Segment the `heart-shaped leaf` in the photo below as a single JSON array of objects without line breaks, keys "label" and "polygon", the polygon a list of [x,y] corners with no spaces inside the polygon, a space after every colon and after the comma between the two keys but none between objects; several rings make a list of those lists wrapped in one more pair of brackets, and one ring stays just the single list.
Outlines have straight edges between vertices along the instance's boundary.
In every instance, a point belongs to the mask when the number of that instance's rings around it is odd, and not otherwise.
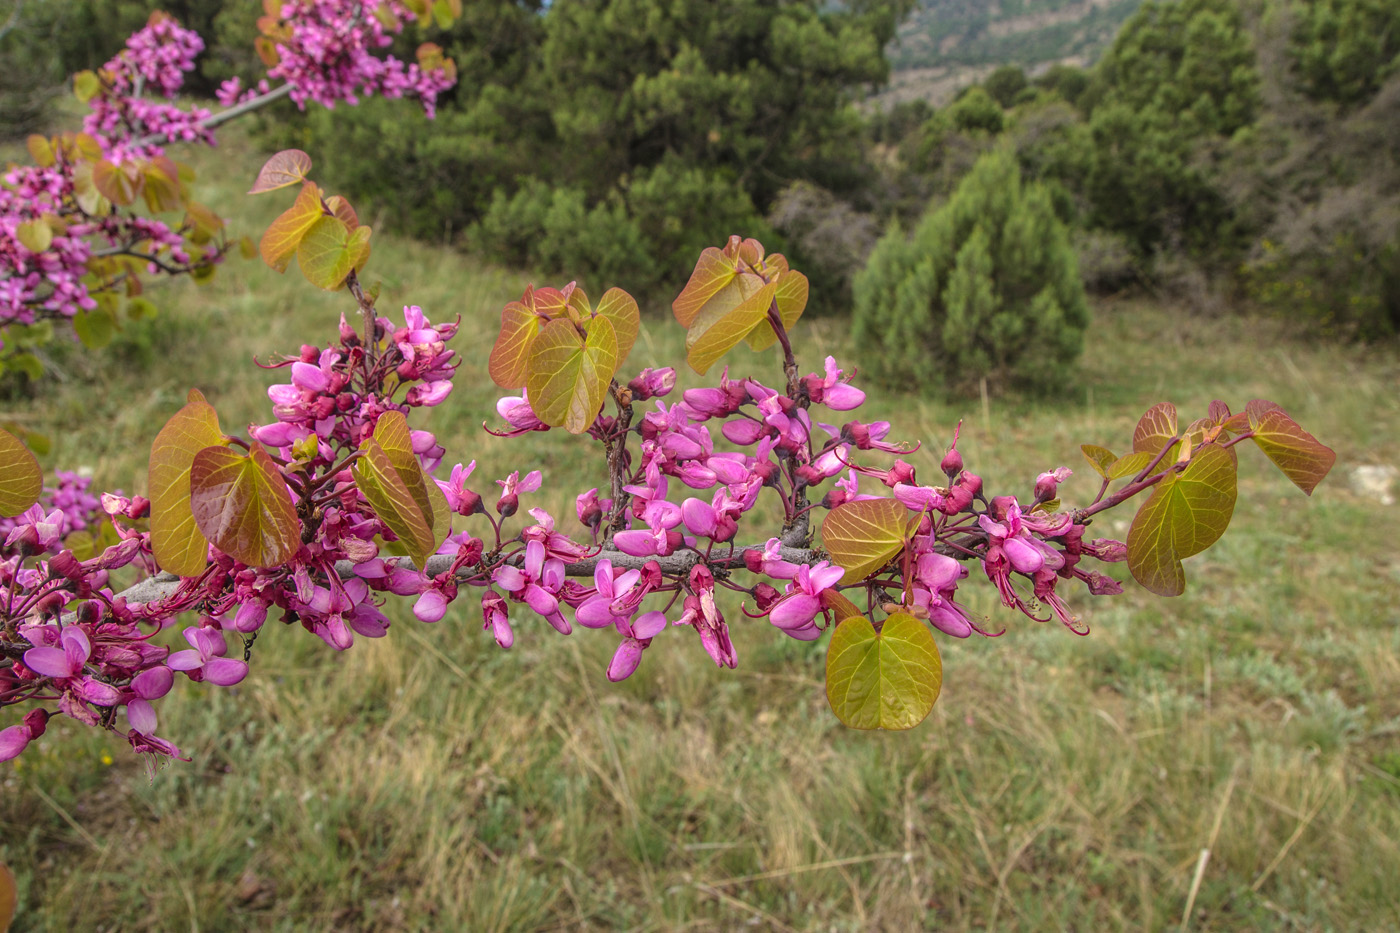
[{"label": "heart-shaped leaf", "polygon": [[420,568],[436,548],[429,517],[424,514],[381,445],[371,436],[361,444],[362,455],[355,463],[352,470],[357,487],[376,514],[397,537]]},{"label": "heart-shaped leaf", "polygon": [[530,306],[523,302],[511,301],[502,310],[501,329],[489,358],[488,371],[493,381],[503,389],[518,389],[526,385],[529,369],[528,362],[530,350],[545,321]]},{"label": "heart-shaped leaf", "polygon": [[687,361],[693,370],[702,375],[721,357],[748,336],[751,331],[765,321],[776,291],[776,284],[770,283],[761,287],[729,310],[712,301],[693,322],[687,334]]},{"label": "heart-shaped leaf", "polygon": [[1208,548],[1224,533],[1232,516],[1236,497],[1236,464],[1229,451],[1213,444],[1198,449],[1183,473],[1164,476],[1134,518],[1127,540],[1128,566],[1136,580],[1150,591],[1163,596],[1179,595],[1186,586],[1181,561]]},{"label": "heart-shaped leaf", "polygon": [[301,543],[301,526],[292,497],[276,464],[261,446],[255,444],[246,456],[220,445],[208,447],[196,454],[190,470],[190,506],[199,530],[219,549],[236,560],[253,567],[267,568],[281,566],[294,556]]},{"label": "heart-shaped leaf", "polygon": [[1107,478],[1109,470],[1118,458],[1108,449],[1099,445],[1081,445],[1081,450],[1093,469],[1102,477]]},{"label": "heart-shaped leaf", "polygon": [[197,576],[207,565],[207,540],[195,522],[190,503],[191,489],[190,474],[194,458],[202,449],[227,443],[221,432],[217,414],[197,389],[191,389],[185,406],[169,419],[155,439],[150,455],[148,479],[151,504],[151,543],[156,562],[162,569],[181,576]]},{"label": "heart-shaped leaf", "polygon": [[842,583],[853,583],[862,580],[881,568],[900,552],[920,519],[895,499],[878,498],[848,502],[832,510],[823,522],[822,531],[823,544],[834,562],[846,571]]},{"label": "heart-shaped leaf", "polygon": [[343,221],[336,217],[323,214],[304,232],[297,249],[298,264],[307,280],[319,288],[332,291],[338,289],[351,271],[362,268],[370,253],[371,227],[359,226],[352,233]]},{"label": "heart-shaped leaf", "polygon": [[53,232],[49,224],[40,219],[23,222],[17,225],[15,235],[19,242],[32,253],[41,253],[48,249],[53,240]]},{"label": "heart-shaped leaf", "polygon": [[[1116,480],[1129,476],[1134,476],[1147,466],[1156,454],[1143,451],[1126,455],[1114,461],[1109,468],[1107,474],[1108,478]],[[1163,466],[1169,466],[1172,461],[1166,461]]]},{"label": "heart-shaped leaf", "polygon": [[[1133,437],[1133,452],[1146,452],[1153,455],[1157,454],[1167,442],[1178,434],[1177,410],[1171,403],[1164,402],[1151,407],[1141,418],[1135,429]],[[1162,462],[1171,463],[1170,453]]]},{"label": "heart-shaped leaf", "polygon": [[319,188],[313,182],[305,182],[293,205],[276,219],[263,234],[259,247],[262,258],[268,266],[280,272],[284,271],[297,251],[303,237],[307,232],[324,214],[322,207]]},{"label": "heart-shaped leaf", "polygon": [[94,165],[92,179],[97,191],[113,203],[120,206],[127,206],[133,203],[140,194],[144,183],[144,174],[133,164],[118,166],[105,159],[100,159]]},{"label": "heart-shaped leaf", "polygon": [[1292,482],[1309,495],[1326,476],[1335,463],[1336,454],[1300,426],[1278,407],[1262,411],[1256,419],[1251,411],[1252,439],[1259,448]]},{"label": "heart-shaped leaf", "polygon": [[907,613],[897,613],[887,618],[878,634],[867,618],[860,616],[848,617],[837,626],[829,644],[826,669],[827,699],[838,718],[849,727],[859,729],[908,730],[925,719],[940,694],[942,677],[941,659],[929,627]]},{"label": "heart-shaped leaf", "polygon": [[36,458],[15,436],[0,427],[0,516],[11,517],[21,514],[36,503],[42,491],[42,472]]},{"label": "heart-shaped leaf", "polygon": [[860,609],[847,598],[834,589],[826,589],[821,591],[820,600],[822,606],[833,614],[835,622],[839,623],[850,617],[863,615]]},{"label": "heart-shaped leaf", "polygon": [[[712,247],[703,250],[686,286],[673,302],[673,313],[680,324],[689,329],[695,321],[705,315],[713,319],[730,311],[765,284],[762,278],[749,268],[758,261],[753,248],[745,248],[741,246],[722,250]],[[741,263],[741,252],[750,262]]]},{"label": "heart-shaped leaf", "polygon": [[145,165],[142,172],[143,178],[142,194],[149,209],[156,213],[176,210],[182,207],[183,201],[178,167],[168,158],[158,157]]},{"label": "heart-shaped leaf", "polygon": [[84,346],[90,349],[96,349],[107,346],[114,338],[117,328],[115,319],[112,313],[104,307],[99,307],[90,311],[81,310],[76,313],[72,320],[74,331]]},{"label": "heart-shaped leaf", "polygon": [[357,214],[352,205],[343,196],[335,195],[326,200],[326,206],[334,216],[338,218],[346,225],[349,230],[353,231],[360,226]]},{"label": "heart-shaped leaf", "polygon": [[619,368],[626,359],[636,340],[640,327],[640,316],[637,302],[630,294],[620,288],[615,287],[604,293],[592,315],[607,318],[612,326],[617,342],[617,360]]},{"label": "heart-shaped leaf", "polygon": [[309,154],[295,148],[276,153],[265,162],[248,194],[259,194],[304,182],[312,164]]},{"label": "heart-shaped leaf", "polygon": [[552,426],[562,426],[572,434],[583,433],[593,422],[602,408],[610,381],[618,366],[618,343],[611,324],[606,317],[597,317],[590,322],[586,339],[581,339],[573,322],[563,319],[553,320],[543,327],[529,351],[527,387],[531,406],[542,422]]}]

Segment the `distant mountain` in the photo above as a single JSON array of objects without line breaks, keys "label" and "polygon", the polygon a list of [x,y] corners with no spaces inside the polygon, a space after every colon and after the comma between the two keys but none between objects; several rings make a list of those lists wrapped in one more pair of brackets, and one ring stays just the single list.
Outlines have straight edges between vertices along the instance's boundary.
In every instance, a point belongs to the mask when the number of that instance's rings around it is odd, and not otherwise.
[{"label": "distant mountain", "polygon": [[1141,4],[1142,0],[924,0],[907,18],[887,52],[895,73],[889,90],[880,97],[887,100],[923,97],[938,105],[961,87],[976,81],[1000,64],[1017,64],[1033,73],[1056,62],[1085,66],[1095,61],[1123,24]]}]

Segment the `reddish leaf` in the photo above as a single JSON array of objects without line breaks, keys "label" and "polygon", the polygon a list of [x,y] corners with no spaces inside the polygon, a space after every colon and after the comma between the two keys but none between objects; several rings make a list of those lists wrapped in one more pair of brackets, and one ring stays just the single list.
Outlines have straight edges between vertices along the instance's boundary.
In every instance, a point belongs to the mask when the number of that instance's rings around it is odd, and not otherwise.
[{"label": "reddish leaf", "polygon": [[265,162],[248,194],[258,194],[305,182],[312,164],[310,157],[303,151],[296,149],[289,149],[276,153]]},{"label": "reddish leaf", "polygon": [[554,320],[545,325],[531,347],[528,362],[527,388],[532,408],[541,421],[552,426],[562,426],[571,433],[577,434],[587,430],[601,410],[610,382],[618,364],[617,339],[608,318],[600,317],[591,321],[586,339],[581,339],[573,323],[567,320]]},{"label": "reddish leaf", "polygon": [[185,406],[169,419],[156,438],[150,454],[148,480],[151,505],[151,545],[157,563],[161,568],[180,576],[197,576],[207,564],[207,540],[195,523],[190,504],[190,472],[194,458],[202,449],[227,443],[221,432],[217,414],[197,389],[191,389]]},{"label": "reddish leaf", "polygon": [[236,560],[253,567],[268,568],[280,566],[292,558],[301,544],[301,526],[292,497],[276,464],[261,446],[255,445],[246,456],[222,446],[207,447],[195,455],[190,472],[190,507],[199,530],[219,549]]},{"label": "reddish leaf", "polygon": [[149,209],[155,213],[178,210],[183,206],[182,194],[178,168],[169,158],[159,157],[146,164],[142,172],[143,178],[142,194]]},{"label": "reddish leaf", "polygon": [[902,550],[919,518],[894,499],[878,498],[846,503],[832,510],[823,522],[822,531],[823,544],[834,562],[846,571],[841,582],[849,584],[863,580],[883,567]]},{"label": "reddish leaf", "polygon": [[37,502],[42,490],[42,472],[36,458],[15,436],[0,428],[0,516],[11,517],[21,514]]},{"label": "reddish leaf", "polygon": [[[1135,429],[1133,437],[1133,451],[1157,454],[1168,441],[1178,434],[1177,412],[1174,405],[1164,402],[1152,407],[1143,415]],[[1169,455],[1163,462],[1172,462]]]},{"label": "reddish leaf", "polygon": [[95,162],[93,169],[92,179],[97,191],[114,204],[121,206],[130,206],[141,193],[144,183],[144,176],[136,166],[130,164],[119,167],[104,158]]},{"label": "reddish leaf", "polygon": [[820,599],[822,606],[833,614],[834,620],[838,624],[848,618],[863,615],[860,609],[851,601],[834,589],[826,589],[821,592]]},{"label": "reddish leaf", "polygon": [[305,182],[293,205],[270,225],[261,238],[260,253],[265,263],[276,271],[283,272],[297,251],[303,237],[324,214],[321,202],[319,189],[314,183]]},{"label": "reddish leaf", "polygon": [[1185,577],[1181,561],[1206,549],[1224,533],[1232,516],[1236,497],[1236,468],[1229,452],[1212,443],[1199,450],[1182,473],[1169,475],[1158,483],[1151,496],[1134,518],[1127,540],[1127,557],[1130,570],[1139,583],[1158,595],[1173,596],[1185,591]]},{"label": "reddish leaf", "polygon": [[1335,464],[1336,454],[1301,427],[1279,408],[1263,410],[1258,420],[1252,422],[1253,440],[1259,448],[1292,482],[1309,496]]},{"label": "reddish leaf", "polygon": [[335,195],[327,199],[326,205],[333,215],[341,220],[352,233],[360,225],[357,214],[351,204],[343,196]]},{"label": "reddish leaf", "polygon": [[839,622],[829,644],[826,668],[826,692],[833,711],[846,726],[858,729],[907,730],[919,724],[931,712],[941,690],[942,673],[940,656],[928,626],[906,613],[896,613],[885,620],[878,634],[867,618],[857,615]]}]

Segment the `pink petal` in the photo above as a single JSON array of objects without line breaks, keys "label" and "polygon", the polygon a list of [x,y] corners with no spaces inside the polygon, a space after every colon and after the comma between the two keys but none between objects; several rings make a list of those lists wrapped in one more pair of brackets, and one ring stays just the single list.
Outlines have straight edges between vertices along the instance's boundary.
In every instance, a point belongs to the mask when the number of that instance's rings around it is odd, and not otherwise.
[{"label": "pink petal", "polygon": [[243,660],[223,658],[216,658],[209,661],[204,667],[204,676],[207,681],[220,686],[232,686],[242,681],[248,673],[248,666]]},{"label": "pink petal", "polygon": [[85,676],[79,683],[76,692],[88,702],[98,706],[115,706],[121,701],[121,691],[111,685],[93,679]]},{"label": "pink petal", "polygon": [[651,556],[657,554],[656,540],[650,531],[640,530],[619,531],[614,537],[613,544],[617,549],[632,556],[640,557]]},{"label": "pink petal", "polygon": [[48,647],[28,649],[24,655],[24,665],[39,675],[60,678],[72,677],[81,667],[81,663],[76,670],[71,664],[69,658],[64,650]]},{"label": "pink petal", "polygon": [[1041,569],[1045,563],[1045,555],[1027,541],[1018,537],[1006,539],[1003,543],[1003,547],[1008,559],[1016,570],[1022,573],[1033,573]]},{"label": "pink petal", "polygon": [[666,628],[666,618],[664,612],[658,611],[652,611],[643,614],[634,620],[631,627],[635,638],[640,639],[649,639],[654,637]]},{"label": "pink petal", "polygon": [[786,597],[773,607],[769,617],[773,625],[785,630],[797,629],[811,624],[820,607],[820,601],[817,597],[801,593],[797,593]]},{"label": "pink petal", "polygon": [[434,589],[429,589],[419,596],[413,607],[413,614],[421,621],[425,623],[434,623],[442,619],[446,612],[447,602],[442,593]]},{"label": "pink petal", "polygon": [[136,699],[127,704],[127,718],[132,728],[142,735],[150,735],[154,733],[157,727],[157,716],[151,704],[146,699]]},{"label": "pink petal", "polygon": [[613,624],[614,616],[610,608],[610,600],[596,597],[578,606],[575,616],[579,624],[589,628],[601,628]]},{"label": "pink petal", "polygon": [[166,664],[172,671],[189,671],[198,669],[204,665],[204,660],[198,650],[186,650],[173,653],[166,659]]},{"label": "pink petal", "polygon": [[31,739],[30,731],[25,725],[19,724],[0,730],[0,762],[8,761],[16,757],[24,751]]},{"label": "pink petal", "polygon": [[144,671],[136,676],[131,683],[131,689],[138,697],[144,700],[157,699],[166,695],[172,687],[174,678],[171,669],[165,666],[159,666]]},{"label": "pink petal", "polygon": [[619,682],[629,677],[636,669],[640,661],[643,647],[635,638],[628,638],[623,640],[616,651],[607,671],[607,678],[613,682]]}]

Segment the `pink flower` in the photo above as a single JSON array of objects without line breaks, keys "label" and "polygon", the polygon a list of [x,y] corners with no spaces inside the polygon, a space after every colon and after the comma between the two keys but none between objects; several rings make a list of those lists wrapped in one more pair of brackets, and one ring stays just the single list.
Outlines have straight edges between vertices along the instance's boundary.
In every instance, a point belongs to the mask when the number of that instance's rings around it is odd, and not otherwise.
[{"label": "pink flower", "polygon": [[771,623],[793,637],[802,640],[812,640],[821,633],[815,622],[815,617],[822,607],[821,594],[838,583],[844,574],[844,569],[822,560],[814,566],[802,565],[788,587],[786,593],[771,609],[769,617]]},{"label": "pink flower", "polygon": [[248,673],[248,667],[245,661],[221,657],[228,651],[223,635],[219,631],[209,628],[189,627],[184,630],[184,637],[193,649],[176,652],[170,655],[166,663],[171,670],[184,671],[194,680],[205,680],[221,686],[232,686],[242,681]]}]

